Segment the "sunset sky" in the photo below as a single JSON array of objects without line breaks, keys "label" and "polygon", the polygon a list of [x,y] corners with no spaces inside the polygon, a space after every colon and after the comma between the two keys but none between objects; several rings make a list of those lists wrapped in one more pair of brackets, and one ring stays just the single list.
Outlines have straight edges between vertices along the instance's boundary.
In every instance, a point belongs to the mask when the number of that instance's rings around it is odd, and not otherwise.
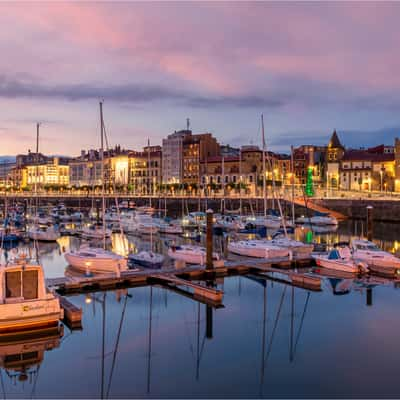
[{"label": "sunset sky", "polygon": [[264,113],[268,145],[275,150],[288,150],[291,144],[325,144],[334,127],[346,144],[356,146],[393,142],[393,137],[400,136],[400,29],[400,3],[270,3],[205,2],[155,3],[24,3],[0,3],[0,119],[1,155],[12,155],[35,147],[35,121],[41,121],[41,150],[48,154],[77,155],[82,148],[99,147],[98,100],[104,99],[105,121],[111,144],[140,149],[150,137],[152,144],[159,144],[166,135],[185,126],[186,117],[190,117],[194,132],[212,131],[223,144],[239,145],[248,143],[261,144],[259,114]]}]

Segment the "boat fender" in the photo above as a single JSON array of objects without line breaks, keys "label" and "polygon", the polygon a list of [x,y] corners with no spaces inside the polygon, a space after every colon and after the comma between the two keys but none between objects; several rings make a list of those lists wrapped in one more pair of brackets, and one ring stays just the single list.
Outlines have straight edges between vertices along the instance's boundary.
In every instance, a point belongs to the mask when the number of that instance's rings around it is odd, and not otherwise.
[{"label": "boat fender", "polygon": [[358,264],[358,272],[361,274],[368,272],[368,268],[366,264],[361,262],[361,263]]}]

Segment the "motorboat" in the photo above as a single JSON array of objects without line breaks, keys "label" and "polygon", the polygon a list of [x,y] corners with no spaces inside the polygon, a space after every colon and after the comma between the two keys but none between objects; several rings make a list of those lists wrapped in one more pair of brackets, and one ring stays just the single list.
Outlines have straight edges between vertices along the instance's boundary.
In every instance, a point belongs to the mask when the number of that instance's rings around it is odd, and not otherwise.
[{"label": "motorboat", "polygon": [[354,259],[356,259],[366,263],[368,267],[391,268],[400,268],[400,259],[394,255],[388,252],[382,250],[374,243],[370,241],[361,239],[351,240],[351,247]]},{"label": "motorboat", "polygon": [[337,226],[338,224],[338,220],[334,217],[330,215],[328,214],[330,213],[315,212],[313,216],[303,216],[296,218],[295,222],[298,224],[309,224],[313,225],[330,226]]},{"label": "motorboat", "polygon": [[75,269],[88,275],[92,274],[111,273],[116,273],[119,275],[120,272],[127,270],[127,259],[122,256],[101,248],[93,248],[86,246],[81,246],[78,250],[65,253],[64,256],[69,265]]},{"label": "motorboat", "polygon": [[154,253],[153,251],[141,251],[138,253],[133,253],[128,256],[128,261],[146,268],[157,269],[161,268],[164,261],[164,257],[163,255],[158,253]]},{"label": "motorboat", "polygon": [[327,269],[355,274],[368,272],[368,266],[365,262],[359,261],[354,259],[350,249],[348,245],[342,244],[337,244],[334,248],[329,251],[328,254],[313,254],[312,256],[315,260],[318,267],[327,268]]},{"label": "motorboat", "polygon": [[103,237],[110,238],[112,234],[112,230],[107,228],[105,229],[101,226],[94,225],[90,225],[82,228],[81,233],[82,238],[89,239],[103,239]]},{"label": "motorboat", "polygon": [[[197,264],[204,265],[206,262],[206,250],[204,247],[193,245],[178,245],[180,246],[171,245],[168,250],[168,256],[174,260],[183,261],[190,264]],[[213,253],[212,258],[216,261],[220,259],[219,255],[217,253]]]},{"label": "motorboat", "polygon": [[8,335],[25,330],[30,330],[53,326],[57,326],[59,322],[63,317],[63,310],[60,306],[59,299],[51,292],[46,288],[44,272],[41,265],[33,263],[22,254],[19,257],[0,267],[0,336]]},{"label": "motorboat", "polygon": [[59,230],[52,226],[40,225],[36,225],[29,228],[28,227],[27,234],[30,240],[44,241],[53,242],[57,240],[60,236]]},{"label": "motorboat", "polygon": [[230,241],[228,244],[228,250],[232,253],[244,256],[269,259],[267,258],[292,257],[292,252],[287,248],[280,247],[272,244],[265,240],[253,239],[251,240],[246,240]]}]

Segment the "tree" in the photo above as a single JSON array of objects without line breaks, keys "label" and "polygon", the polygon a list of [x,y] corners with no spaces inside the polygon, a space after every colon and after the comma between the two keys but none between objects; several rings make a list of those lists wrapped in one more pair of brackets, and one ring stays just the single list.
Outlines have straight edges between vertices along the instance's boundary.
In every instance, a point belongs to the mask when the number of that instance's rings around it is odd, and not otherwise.
[{"label": "tree", "polygon": [[310,197],[314,196],[313,177],[313,167],[308,167],[307,172],[307,178],[306,183],[305,192],[308,197]]}]

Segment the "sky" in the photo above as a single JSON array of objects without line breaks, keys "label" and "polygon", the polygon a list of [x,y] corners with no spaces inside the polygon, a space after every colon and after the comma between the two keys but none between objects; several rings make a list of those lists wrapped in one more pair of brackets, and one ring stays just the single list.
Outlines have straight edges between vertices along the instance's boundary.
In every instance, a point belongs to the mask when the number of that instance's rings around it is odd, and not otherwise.
[{"label": "sky", "polygon": [[151,144],[161,144],[161,139],[176,130],[184,129],[189,116],[193,132],[212,132],[223,145],[261,144],[260,114],[264,114],[266,140],[270,150],[289,151],[291,144],[326,144],[333,130],[337,130],[344,144],[355,147],[393,143],[393,138],[400,135],[400,53],[398,48],[400,41],[400,2],[201,2],[51,2],[0,2],[0,155],[13,155],[35,148],[36,121],[41,121],[40,150],[47,154],[78,155],[81,149],[99,147],[99,101],[104,100],[104,118],[110,144],[139,150],[150,138]]}]

